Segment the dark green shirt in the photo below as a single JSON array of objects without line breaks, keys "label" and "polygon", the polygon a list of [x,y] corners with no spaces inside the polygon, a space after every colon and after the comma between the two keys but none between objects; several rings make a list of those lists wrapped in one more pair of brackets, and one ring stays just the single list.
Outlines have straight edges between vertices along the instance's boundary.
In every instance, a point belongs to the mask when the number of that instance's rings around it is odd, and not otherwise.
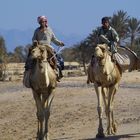
[{"label": "dark green shirt", "polygon": [[[112,42],[119,42],[119,37],[115,29],[110,26],[108,29],[106,29],[102,27],[99,29],[98,36],[99,37],[101,36],[99,35],[104,35],[110,42],[114,41]],[[100,40],[100,37],[98,40],[98,43],[103,43],[105,43],[101,41],[103,40]]]}]

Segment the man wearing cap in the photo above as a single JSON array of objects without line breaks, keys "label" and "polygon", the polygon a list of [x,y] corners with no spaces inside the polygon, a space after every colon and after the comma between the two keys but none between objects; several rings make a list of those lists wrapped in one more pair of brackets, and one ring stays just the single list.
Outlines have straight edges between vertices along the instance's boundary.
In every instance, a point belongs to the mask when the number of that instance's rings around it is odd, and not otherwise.
[{"label": "man wearing cap", "polygon": [[117,47],[116,47],[119,41],[119,37],[118,34],[114,28],[110,26],[109,19],[108,17],[103,17],[101,21],[102,25],[99,30],[98,35],[98,42],[99,44],[102,43],[100,44],[104,43],[108,44],[110,48],[110,50],[112,53],[113,54],[117,52]]},{"label": "man wearing cap", "polygon": [[[56,73],[57,75],[57,61],[54,53],[54,49],[51,45],[51,41],[52,42],[58,46],[64,46],[64,43],[63,42],[58,40],[52,30],[48,25],[48,22],[46,16],[40,16],[37,18],[37,22],[38,22],[40,26],[39,27],[35,29],[32,39],[32,43],[33,42],[37,41],[38,43],[38,44],[42,45],[46,45],[46,50],[47,50],[49,54],[48,54],[52,59],[51,58],[51,63],[50,63],[52,67]],[[29,77],[33,64],[32,58],[31,60],[29,54],[25,64],[25,70],[24,77]],[[59,81],[59,76],[57,80]],[[29,87],[30,89],[30,84]],[[26,76],[27,75],[29,76]],[[24,84],[24,81],[23,82]]]},{"label": "man wearing cap", "polygon": [[53,47],[51,46],[51,42],[52,42],[57,45],[60,46],[64,46],[64,43],[58,40],[55,36],[52,30],[48,25],[48,22],[46,17],[44,16],[40,16],[37,18],[38,24],[39,22],[40,27],[37,28],[34,33],[32,40],[33,41],[37,40],[39,44],[44,45],[50,45],[48,46]]}]

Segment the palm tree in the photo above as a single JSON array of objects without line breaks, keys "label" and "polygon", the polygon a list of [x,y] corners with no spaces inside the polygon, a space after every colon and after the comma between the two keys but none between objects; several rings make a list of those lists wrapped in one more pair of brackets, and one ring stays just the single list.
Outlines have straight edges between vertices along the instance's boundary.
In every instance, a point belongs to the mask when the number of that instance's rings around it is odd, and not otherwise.
[{"label": "palm tree", "polygon": [[136,38],[140,36],[140,21],[133,17],[128,20],[128,25],[127,32],[128,30],[127,34],[129,38],[130,36],[131,42],[130,43],[130,47],[133,51],[134,49],[134,45]]},{"label": "palm tree", "polygon": [[79,56],[78,59],[79,57],[79,62],[82,63],[84,70],[85,74],[87,74],[86,65],[90,60],[93,53],[92,49],[93,51],[93,47],[88,43],[90,42],[86,40],[86,39],[80,43],[78,47]]},{"label": "palm tree", "polygon": [[0,37],[0,64],[1,62],[0,69],[0,79],[3,80],[5,78],[6,70],[7,56],[7,51],[4,38],[1,36]]},{"label": "palm tree", "polygon": [[15,62],[19,63],[20,62],[24,62],[25,61],[24,52],[23,54],[24,50],[24,47],[22,46],[17,46],[14,50],[14,56]]},{"label": "palm tree", "polygon": [[119,35],[120,39],[121,38],[125,37],[125,35],[127,32],[128,23],[129,15],[128,17],[127,12],[125,12],[121,10],[116,13],[118,14],[113,14],[112,18],[111,19],[111,23],[112,27],[116,30]]},{"label": "palm tree", "polygon": [[4,38],[1,36],[0,39],[0,62],[4,62],[6,60],[7,56],[7,51]]},{"label": "palm tree", "polygon": [[95,29],[95,31],[94,29],[90,35],[89,33],[89,35],[85,40],[88,42],[89,46],[90,46],[94,48],[95,48],[96,44],[97,46],[98,40],[98,33],[99,27]]}]

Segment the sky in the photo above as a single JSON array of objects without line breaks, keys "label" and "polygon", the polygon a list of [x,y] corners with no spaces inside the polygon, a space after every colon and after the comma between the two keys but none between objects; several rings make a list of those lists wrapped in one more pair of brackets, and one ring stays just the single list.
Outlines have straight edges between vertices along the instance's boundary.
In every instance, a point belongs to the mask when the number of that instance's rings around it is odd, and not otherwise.
[{"label": "sky", "polygon": [[101,25],[101,18],[104,16],[111,16],[115,13],[117,13],[117,11],[122,10],[127,13],[130,17],[134,17],[140,19],[140,0],[0,0],[0,29],[8,30],[15,29],[23,30],[34,29],[38,27],[37,18],[38,16],[43,15],[47,16],[49,25],[54,29],[66,35],[74,34],[77,35],[88,35],[92,30]]}]

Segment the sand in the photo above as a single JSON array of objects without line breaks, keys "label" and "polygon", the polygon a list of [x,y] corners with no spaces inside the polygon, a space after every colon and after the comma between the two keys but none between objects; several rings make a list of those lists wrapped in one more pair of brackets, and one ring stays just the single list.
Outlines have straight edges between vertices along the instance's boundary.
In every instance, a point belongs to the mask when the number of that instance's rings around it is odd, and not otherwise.
[{"label": "sand", "polygon": [[[50,123],[50,127],[49,131],[51,140],[95,140],[96,135],[98,127],[97,101],[97,100],[94,88],[92,84],[88,86],[86,84],[86,76],[81,77],[71,77],[63,78],[56,89],[55,97],[52,103],[51,110]],[[35,140],[37,128],[36,109],[35,103],[32,94],[31,89],[24,88],[21,81],[16,82],[0,82],[0,140]],[[116,135],[108,136],[104,139],[111,140],[140,140],[140,72],[135,71],[130,73],[124,73],[121,82],[120,87],[115,97],[114,112],[115,116],[118,126],[118,131]],[[106,131],[106,119],[104,113],[104,128]]]}]

